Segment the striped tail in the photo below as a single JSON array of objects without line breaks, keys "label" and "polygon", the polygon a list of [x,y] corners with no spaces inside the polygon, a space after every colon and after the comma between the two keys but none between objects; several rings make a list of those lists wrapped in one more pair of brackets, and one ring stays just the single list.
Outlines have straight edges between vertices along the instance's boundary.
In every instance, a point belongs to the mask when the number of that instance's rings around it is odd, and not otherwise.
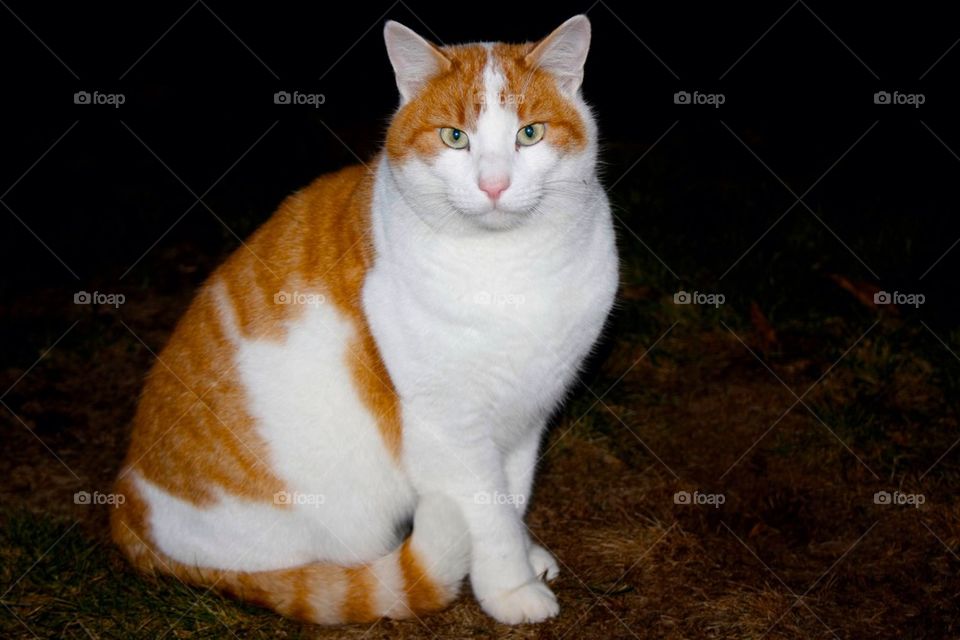
[{"label": "striped tail", "polygon": [[398,549],[368,565],[348,567],[317,563],[284,570],[257,572],[241,572],[191,567],[158,555],[141,540],[125,522],[122,513],[114,520],[113,533],[115,539],[138,568],[152,572],[172,574],[188,584],[213,589],[240,600],[269,608],[294,619],[321,624],[371,622],[383,617],[402,619],[443,609],[457,597],[463,579],[468,572],[470,548],[466,525],[458,508],[451,500],[440,495],[422,496],[414,517],[413,533]]}]

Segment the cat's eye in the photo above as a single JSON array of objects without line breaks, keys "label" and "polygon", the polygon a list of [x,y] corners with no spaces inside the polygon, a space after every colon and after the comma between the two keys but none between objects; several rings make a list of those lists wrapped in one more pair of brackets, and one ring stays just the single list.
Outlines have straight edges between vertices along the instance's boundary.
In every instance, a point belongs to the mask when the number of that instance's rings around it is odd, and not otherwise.
[{"label": "cat's eye", "polygon": [[447,127],[440,128],[440,136],[442,141],[449,147],[455,149],[463,149],[467,147],[469,143],[467,134],[463,131],[455,128]]},{"label": "cat's eye", "polygon": [[545,124],[541,123],[531,123],[522,128],[518,131],[516,139],[518,144],[522,146],[528,146],[533,145],[540,141],[544,136],[545,132]]}]

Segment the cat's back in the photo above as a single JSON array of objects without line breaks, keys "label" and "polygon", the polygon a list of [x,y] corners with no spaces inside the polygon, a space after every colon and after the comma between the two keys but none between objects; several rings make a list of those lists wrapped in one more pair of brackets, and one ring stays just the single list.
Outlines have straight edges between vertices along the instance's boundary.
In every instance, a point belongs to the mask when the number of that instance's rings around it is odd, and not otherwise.
[{"label": "cat's back", "polygon": [[269,277],[281,280],[293,276],[331,281],[328,273],[311,273],[313,269],[329,267],[342,260],[359,259],[361,267],[366,261],[366,244],[360,248],[365,250],[357,255],[344,253],[367,234],[370,218],[369,211],[373,177],[364,165],[352,165],[339,170],[321,175],[306,186],[288,196],[269,219],[231,255],[211,279],[231,277],[233,269],[250,267],[263,269]]},{"label": "cat's back", "polygon": [[[142,436],[159,443],[161,425],[175,433],[183,428],[196,429],[198,421],[189,415],[172,422],[171,407],[183,404],[182,397],[204,405],[248,405],[253,391],[248,384],[229,395],[229,383],[244,371],[240,360],[248,348],[268,345],[283,348],[316,316],[321,314],[328,327],[342,326],[345,333],[363,333],[363,319],[358,300],[364,276],[371,261],[369,235],[371,176],[361,164],[319,176],[308,185],[288,196],[271,216],[215,270],[197,292],[148,374],[143,398],[134,421],[134,446]],[[156,456],[168,464],[196,459],[158,450]]]},{"label": "cat's back", "polygon": [[[245,543],[258,549],[250,558],[281,565],[322,559],[343,559],[348,555],[335,540],[318,540],[302,522],[319,519],[366,557],[379,557],[395,542],[395,522],[413,508],[409,491],[393,462],[401,431],[396,395],[368,328],[359,301],[372,250],[369,239],[371,176],[364,166],[355,166],[325,175],[288,197],[273,215],[216,270],[199,291],[151,370],[135,417],[130,449],[120,485],[144,499],[145,510],[166,518],[127,524],[139,533],[149,531],[166,554],[185,562],[192,554],[212,566],[221,566]],[[283,553],[250,541],[247,532],[270,520],[278,507],[284,515],[279,527],[288,544]],[[378,461],[373,471],[340,466],[345,441]],[[239,544],[215,547],[198,522],[230,532]],[[322,511],[311,504],[277,504],[277,496],[304,496],[325,502]],[[378,486],[392,486],[380,505],[358,499]],[[351,517],[359,504],[374,511],[374,516]],[[183,527],[200,529],[193,539],[182,534]],[[318,469],[338,469],[328,475],[316,473]]]},{"label": "cat's back", "polygon": [[229,303],[229,311],[237,322],[237,328],[245,338],[280,338],[285,322],[302,314],[304,304],[321,300],[334,305],[343,313],[355,317],[358,310],[355,298],[371,259],[369,234],[372,175],[363,165],[353,165],[321,176],[284,199],[273,214],[211,274],[177,327],[171,343],[192,324],[197,308],[218,297],[220,304]]}]

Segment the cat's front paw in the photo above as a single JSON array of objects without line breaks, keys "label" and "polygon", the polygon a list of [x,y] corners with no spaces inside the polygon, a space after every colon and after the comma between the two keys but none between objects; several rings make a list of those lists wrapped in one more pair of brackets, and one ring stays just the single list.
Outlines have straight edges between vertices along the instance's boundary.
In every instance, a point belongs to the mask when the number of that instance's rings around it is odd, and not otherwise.
[{"label": "cat's front paw", "polygon": [[559,574],[559,567],[557,562],[553,555],[542,546],[532,543],[528,552],[528,558],[535,574],[542,580],[553,581]]},{"label": "cat's front paw", "polygon": [[523,584],[517,588],[501,592],[480,601],[483,610],[500,622],[507,624],[534,623],[542,621],[555,616],[559,613],[559,606],[555,596],[548,586],[538,580]]}]

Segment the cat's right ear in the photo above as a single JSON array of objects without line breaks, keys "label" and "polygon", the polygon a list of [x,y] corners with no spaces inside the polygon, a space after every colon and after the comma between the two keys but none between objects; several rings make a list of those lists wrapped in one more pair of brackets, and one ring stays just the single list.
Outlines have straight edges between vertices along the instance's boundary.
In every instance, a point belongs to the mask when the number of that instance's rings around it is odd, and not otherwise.
[{"label": "cat's right ear", "polygon": [[395,73],[397,85],[401,96],[401,104],[405,104],[411,100],[420,88],[433,76],[450,68],[451,62],[437,47],[404,25],[392,20],[387,22],[384,28],[384,38],[389,58]]}]

